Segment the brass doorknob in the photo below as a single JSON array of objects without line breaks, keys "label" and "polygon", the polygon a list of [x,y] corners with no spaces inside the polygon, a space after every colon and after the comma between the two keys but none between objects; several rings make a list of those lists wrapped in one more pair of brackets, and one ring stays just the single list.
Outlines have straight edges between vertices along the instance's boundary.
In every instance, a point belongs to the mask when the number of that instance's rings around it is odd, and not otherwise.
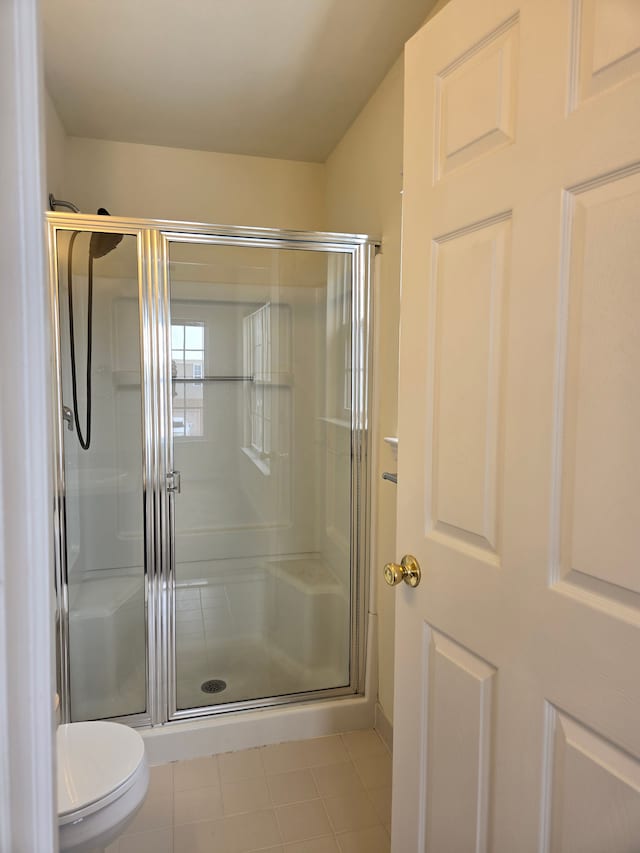
[{"label": "brass doorknob", "polygon": [[403,581],[413,588],[417,587],[421,579],[421,570],[418,561],[414,556],[407,554],[402,559],[400,565],[393,563],[386,564],[384,568],[384,577],[387,584],[393,587]]}]

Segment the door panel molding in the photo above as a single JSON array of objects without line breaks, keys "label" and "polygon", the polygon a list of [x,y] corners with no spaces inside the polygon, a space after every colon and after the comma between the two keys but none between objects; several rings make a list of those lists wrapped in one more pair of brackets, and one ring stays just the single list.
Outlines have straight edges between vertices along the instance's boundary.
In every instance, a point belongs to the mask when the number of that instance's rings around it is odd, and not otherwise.
[{"label": "door panel molding", "polygon": [[422,744],[429,761],[423,768],[423,799],[426,817],[422,830],[423,848],[429,853],[446,850],[472,850],[483,853],[488,850],[490,830],[490,794],[493,750],[492,731],[495,724],[495,690],[497,669],[481,657],[425,623],[423,630],[424,677],[424,702]]}]

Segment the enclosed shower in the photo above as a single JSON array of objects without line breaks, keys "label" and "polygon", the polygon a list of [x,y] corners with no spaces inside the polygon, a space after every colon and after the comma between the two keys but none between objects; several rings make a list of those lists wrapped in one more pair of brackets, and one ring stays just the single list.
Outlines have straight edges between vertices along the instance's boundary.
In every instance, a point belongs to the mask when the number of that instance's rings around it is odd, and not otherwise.
[{"label": "enclosed shower", "polygon": [[368,547],[368,435],[371,273],[376,243],[366,236],[210,226],[188,223],[48,213],[51,267],[56,488],[55,514],[58,680],[64,721],[115,718],[132,725],[152,725],[231,712],[359,694],[364,682]]}]

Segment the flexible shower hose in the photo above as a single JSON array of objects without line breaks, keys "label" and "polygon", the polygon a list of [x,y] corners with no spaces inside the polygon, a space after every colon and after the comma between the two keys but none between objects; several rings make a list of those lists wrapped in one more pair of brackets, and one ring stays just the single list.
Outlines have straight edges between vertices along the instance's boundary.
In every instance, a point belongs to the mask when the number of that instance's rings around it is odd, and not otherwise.
[{"label": "flexible shower hose", "polygon": [[93,294],[93,252],[89,246],[88,265],[87,324],[86,394],[86,425],[84,435],[79,421],[76,366],[74,313],[73,312],[73,251],[75,240],[80,232],[73,232],[69,242],[67,267],[68,277],[68,308],[69,314],[71,370],[73,406],[74,419],[78,438],[81,447],[85,450],[89,448],[91,440],[92,398],[91,376],[92,372],[92,316]]}]

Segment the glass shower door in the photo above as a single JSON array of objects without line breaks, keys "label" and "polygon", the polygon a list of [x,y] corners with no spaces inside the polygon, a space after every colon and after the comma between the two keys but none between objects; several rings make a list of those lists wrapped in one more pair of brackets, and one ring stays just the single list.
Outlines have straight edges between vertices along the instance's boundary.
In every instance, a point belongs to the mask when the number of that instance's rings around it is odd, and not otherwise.
[{"label": "glass shower door", "polygon": [[59,616],[68,634],[67,652],[61,654],[68,681],[71,721],[140,715],[147,710],[143,490],[142,411],[138,241],[137,235],[59,229],[55,233],[57,261],[57,317],[59,332],[58,366],[60,383],[60,481],[64,483],[63,518],[64,545],[63,572],[66,577],[66,611]]},{"label": "glass shower door", "polygon": [[352,632],[352,413],[354,400],[351,252],[303,249],[244,242],[232,246],[218,238],[206,243],[169,239],[171,411],[170,465],[180,472],[181,491],[172,495],[174,525],[175,713],[204,706],[253,701],[349,686]]}]

